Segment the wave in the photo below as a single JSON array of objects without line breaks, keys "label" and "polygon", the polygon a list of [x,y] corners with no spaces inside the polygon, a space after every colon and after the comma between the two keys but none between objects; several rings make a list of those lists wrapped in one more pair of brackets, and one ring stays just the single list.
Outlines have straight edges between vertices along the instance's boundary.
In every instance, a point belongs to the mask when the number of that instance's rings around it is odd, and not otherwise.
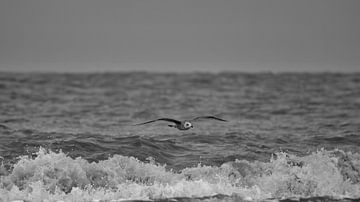
[{"label": "wave", "polygon": [[100,200],[104,201],[117,200],[159,200],[175,198],[205,200],[214,199],[214,201],[281,199],[319,197],[350,199],[360,198],[360,155],[356,153],[345,152],[341,150],[334,150],[330,151],[322,150],[303,156],[297,156],[283,152],[275,153],[268,162],[239,160],[225,163],[220,166],[209,166],[200,164],[196,167],[190,167],[177,171],[169,169],[164,165],[160,165],[152,158],[148,158],[145,163],[133,157],[115,155],[99,162],[90,162],[80,157],[74,159],[62,152],[54,152],[41,148],[33,156],[21,156],[9,171],[5,170],[4,165],[0,168],[0,201],[24,200],[29,201],[89,201]]}]

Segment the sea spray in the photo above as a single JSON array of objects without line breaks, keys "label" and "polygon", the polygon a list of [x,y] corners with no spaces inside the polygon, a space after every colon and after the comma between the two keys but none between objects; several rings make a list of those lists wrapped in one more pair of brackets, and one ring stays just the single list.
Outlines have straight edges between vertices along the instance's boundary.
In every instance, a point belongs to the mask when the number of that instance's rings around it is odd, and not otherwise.
[{"label": "sea spray", "polygon": [[153,160],[146,163],[132,157],[115,155],[105,160],[91,163],[81,157],[72,158],[61,152],[55,152],[40,148],[35,157],[21,156],[18,161],[8,173],[0,177],[0,199],[5,202],[17,199],[35,201],[52,201],[56,200],[75,201],[90,201],[96,199],[102,200],[135,199],[161,199],[179,197],[201,197],[221,195],[251,200],[260,200],[270,198],[313,197],[322,196],[360,198],[360,184],[358,183],[360,155],[336,150],[331,151],[321,150],[302,157],[283,152],[275,153],[269,162],[238,160],[225,163],[220,166],[199,165],[195,167],[189,167],[179,171],[168,170],[165,165],[159,165]]}]

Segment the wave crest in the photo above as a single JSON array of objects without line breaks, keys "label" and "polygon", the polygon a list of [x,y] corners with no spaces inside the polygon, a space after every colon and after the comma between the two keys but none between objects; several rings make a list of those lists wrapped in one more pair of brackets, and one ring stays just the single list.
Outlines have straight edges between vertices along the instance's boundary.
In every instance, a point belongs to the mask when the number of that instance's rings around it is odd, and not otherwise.
[{"label": "wave crest", "polygon": [[282,152],[277,153],[267,162],[239,160],[225,163],[220,166],[213,166],[199,165],[195,167],[186,168],[177,172],[167,169],[165,165],[156,164],[154,159],[149,158],[147,162],[142,162],[135,158],[117,155],[102,161],[90,163],[80,157],[73,159],[61,151],[57,153],[40,148],[34,157],[22,156],[9,172],[0,176],[0,200],[9,201],[18,199],[36,201],[46,200],[87,201],[97,199],[105,200],[132,199],[158,199],[180,197],[200,197],[222,195],[258,200],[269,198],[311,197],[322,196],[360,198],[360,155],[336,150],[331,151],[321,150],[305,156],[297,156]]}]

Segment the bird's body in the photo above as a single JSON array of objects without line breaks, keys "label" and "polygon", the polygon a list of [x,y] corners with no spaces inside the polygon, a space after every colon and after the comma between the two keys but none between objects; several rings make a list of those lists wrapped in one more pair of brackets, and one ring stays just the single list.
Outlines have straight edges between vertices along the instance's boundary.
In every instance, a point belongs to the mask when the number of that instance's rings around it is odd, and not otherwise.
[{"label": "bird's body", "polygon": [[149,121],[143,123],[135,124],[136,125],[142,125],[158,121],[165,121],[174,123],[176,125],[168,125],[169,127],[173,127],[178,129],[181,130],[188,130],[194,127],[191,122],[192,121],[194,121],[202,119],[213,119],[215,120],[227,122],[226,120],[219,118],[218,118],[214,116],[199,116],[201,117],[197,117],[191,120],[187,120],[181,121],[175,119],[167,118],[161,118]]}]

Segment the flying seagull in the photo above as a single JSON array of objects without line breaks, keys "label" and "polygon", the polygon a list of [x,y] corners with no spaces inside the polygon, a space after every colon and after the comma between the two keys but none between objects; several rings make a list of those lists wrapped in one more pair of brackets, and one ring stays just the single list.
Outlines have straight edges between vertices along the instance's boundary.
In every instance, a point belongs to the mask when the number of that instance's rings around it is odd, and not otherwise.
[{"label": "flying seagull", "polygon": [[202,119],[212,119],[220,121],[226,122],[228,121],[214,116],[200,116],[195,118],[194,118],[191,120],[186,120],[182,121],[174,119],[168,118],[161,118],[149,121],[143,123],[135,124],[135,126],[140,125],[142,125],[158,121],[165,121],[174,123],[176,125],[168,125],[169,127],[173,127],[178,129],[181,130],[188,130],[191,128],[193,128],[191,121],[194,121]]}]

